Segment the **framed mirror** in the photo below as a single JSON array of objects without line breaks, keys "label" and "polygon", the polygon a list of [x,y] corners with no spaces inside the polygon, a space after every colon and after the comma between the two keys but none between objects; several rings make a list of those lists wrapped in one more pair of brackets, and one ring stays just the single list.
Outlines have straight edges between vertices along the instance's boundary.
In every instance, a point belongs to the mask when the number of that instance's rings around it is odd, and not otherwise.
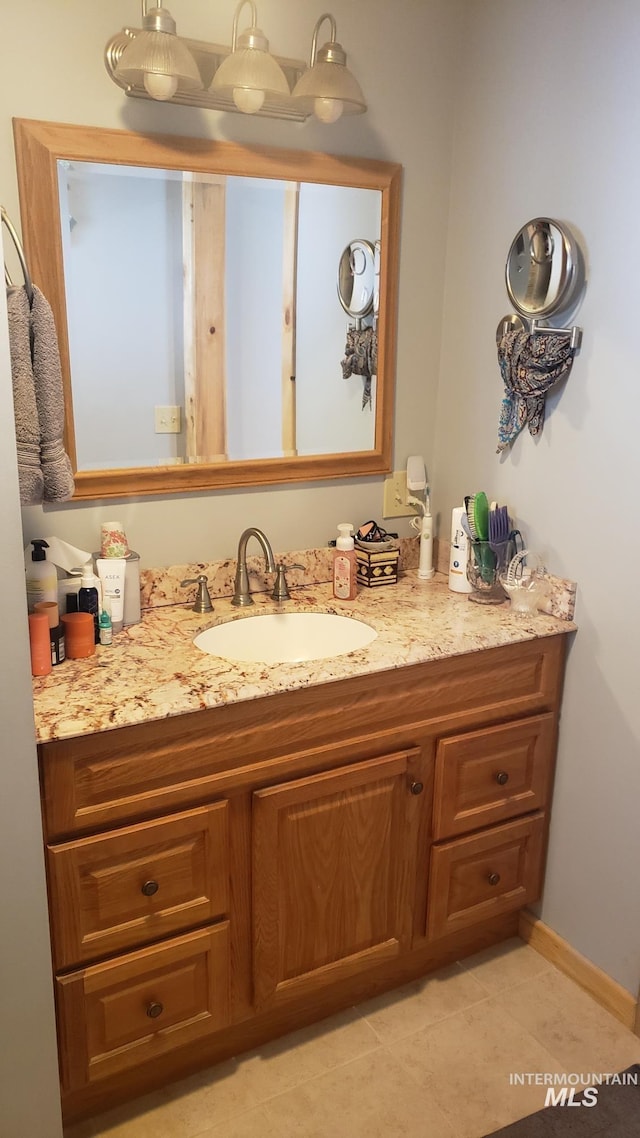
[{"label": "framed mirror", "polygon": [[[65,391],[66,443],[75,471],[76,499],[106,498],[376,474],[390,470],[395,366],[400,166],[371,160],[239,145],[194,138],[142,134],[14,119],[23,241],[31,274],[51,304],[57,325]],[[371,406],[363,411],[360,384],[343,378],[341,364],[350,323],[335,289],[342,253],[358,232],[376,253],[378,367]]]}]

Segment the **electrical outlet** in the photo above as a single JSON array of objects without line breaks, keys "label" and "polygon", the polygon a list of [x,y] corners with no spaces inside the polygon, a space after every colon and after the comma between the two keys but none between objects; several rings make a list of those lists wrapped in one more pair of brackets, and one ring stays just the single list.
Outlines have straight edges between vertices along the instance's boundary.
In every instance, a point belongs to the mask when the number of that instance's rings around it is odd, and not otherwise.
[{"label": "electrical outlet", "polygon": [[182,428],[181,421],[181,406],[156,406],[154,410],[155,416],[155,433],[180,433]]},{"label": "electrical outlet", "polygon": [[407,479],[405,470],[397,471],[387,477],[384,483],[383,506],[383,518],[414,516],[416,511],[407,503]]}]

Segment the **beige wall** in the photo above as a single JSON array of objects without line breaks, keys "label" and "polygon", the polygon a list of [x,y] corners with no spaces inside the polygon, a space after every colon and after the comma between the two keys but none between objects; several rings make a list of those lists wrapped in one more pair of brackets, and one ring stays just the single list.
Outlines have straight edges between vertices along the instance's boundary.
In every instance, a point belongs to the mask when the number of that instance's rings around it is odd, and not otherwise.
[{"label": "beige wall", "polygon": [[[22,541],[18,495],[15,447],[10,436],[0,447],[0,528],[2,532],[0,614],[3,636],[3,662],[0,689],[0,907],[2,912],[0,940],[0,1135],[7,1138],[59,1138],[61,1130],[49,937],[40,812],[21,545]],[[0,425],[13,420],[5,295],[0,292]]]},{"label": "beige wall", "polygon": [[[435,499],[446,512],[469,490],[484,487],[491,497],[506,501],[523,524],[532,548],[544,550],[552,570],[578,580],[578,633],[569,656],[550,847],[542,917],[568,941],[635,994],[640,980],[640,906],[638,898],[640,770],[640,609],[636,579],[640,541],[633,503],[640,474],[638,427],[640,417],[638,281],[640,173],[640,71],[637,64],[640,10],[635,0],[486,0],[469,4],[469,19],[461,52],[460,94],[456,127],[435,467]],[[522,224],[540,214],[567,221],[584,242],[588,260],[588,287],[578,320],[585,330],[583,347],[564,390],[550,396],[545,431],[536,443],[525,432],[505,458],[494,454],[502,388],[496,357],[495,328],[510,307],[504,285],[504,266],[509,244]]]},{"label": "beige wall", "polygon": [[[456,48],[455,15],[461,6],[448,0],[398,0],[340,0],[332,6],[341,40],[370,102],[368,115],[344,120],[332,128],[247,118],[130,100],[107,77],[101,58],[106,39],[123,25],[139,23],[140,0],[109,0],[108,5],[76,0],[54,5],[48,0],[22,0],[10,7],[11,34],[1,37],[0,66],[5,91],[0,142],[0,185],[7,204],[17,216],[17,197],[10,118],[17,116],[144,130],[187,133],[288,147],[322,149],[401,162],[405,168],[399,334],[396,462],[403,467],[409,453],[424,452],[427,461],[432,448],[440,336],[451,138],[453,69]],[[132,544],[147,566],[233,555],[241,529],[252,523],[265,529],[275,549],[283,550],[325,543],[345,517],[357,524],[382,512],[382,477],[254,491],[247,490],[130,501],[116,505]],[[277,53],[307,58],[313,25],[324,9],[314,0],[260,0],[259,19]],[[54,532],[83,548],[94,549],[101,519],[114,515],[114,506],[106,503],[68,508],[24,511],[26,539]],[[181,34],[228,43],[234,4],[176,0],[170,6]]]}]

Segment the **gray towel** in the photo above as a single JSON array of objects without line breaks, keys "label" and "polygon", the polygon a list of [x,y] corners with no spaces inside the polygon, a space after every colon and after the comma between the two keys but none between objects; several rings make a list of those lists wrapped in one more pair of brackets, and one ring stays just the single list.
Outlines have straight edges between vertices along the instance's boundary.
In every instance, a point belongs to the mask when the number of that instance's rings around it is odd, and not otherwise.
[{"label": "gray towel", "polygon": [[36,400],[40,429],[40,455],[44,485],[44,502],[61,502],[69,500],[74,492],[74,482],[71,464],[63,444],[64,420],[64,396],[57,336],[52,310],[48,302],[40,290],[35,285],[31,314],[31,324],[33,339],[33,370]]},{"label": "gray towel", "polygon": [[9,290],[7,297],[8,325],[12,377],[20,501],[22,505],[39,504],[43,498],[43,479],[40,456],[40,427],[36,399],[30,341],[30,307],[25,289],[21,287]]}]

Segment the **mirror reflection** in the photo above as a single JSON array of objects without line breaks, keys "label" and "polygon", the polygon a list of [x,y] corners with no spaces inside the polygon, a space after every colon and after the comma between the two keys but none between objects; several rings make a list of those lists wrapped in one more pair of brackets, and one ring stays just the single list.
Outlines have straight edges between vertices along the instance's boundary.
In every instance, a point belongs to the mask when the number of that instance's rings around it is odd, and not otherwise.
[{"label": "mirror reflection", "polygon": [[525,224],[516,235],[509,251],[506,264],[506,284],[508,295],[520,315],[531,318],[548,316],[567,308],[573,302],[579,282],[577,271],[578,263],[578,251],[573,237],[567,227],[552,219],[542,217],[533,219]]},{"label": "mirror reflection", "polygon": [[338,293],[341,305],[347,313],[355,318],[360,319],[372,312],[377,316],[375,301],[376,297],[376,273],[380,271],[376,263],[375,248],[370,241],[358,240],[350,243],[344,250],[340,258],[338,273]]},{"label": "mirror reflection", "polygon": [[[376,160],[239,145],[183,136],[165,136],[14,119],[23,240],[32,275],[50,301],[56,321],[65,386],[66,444],[75,466],[76,498],[101,498],[377,474],[391,469],[401,166]],[[363,321],[343,310],[336,286],[343,251],[358,241],[374,249],[374,308]]]},{"label": "mirror reflection", "polygon": [[[341,368],[348,323],[334,290],[346,238],[361,229],[380,240],[381,193],[374,190],[221,175],[217,176],[62,160],[57,163],[77,466],[79,471],[180,462],[214,462],[373,449],[375,429],[375,380],[369,414],[363,414],[358,383],[344,379]],[[373,308],[373,243],[358,241],[348,246],[349,313],[362,316]]]}]

